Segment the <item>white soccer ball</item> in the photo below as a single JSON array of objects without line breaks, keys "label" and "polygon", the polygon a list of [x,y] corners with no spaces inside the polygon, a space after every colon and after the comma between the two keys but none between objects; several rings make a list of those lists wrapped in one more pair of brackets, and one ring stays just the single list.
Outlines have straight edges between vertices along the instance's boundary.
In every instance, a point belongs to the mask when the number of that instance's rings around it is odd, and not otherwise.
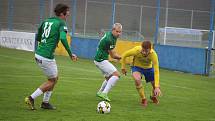
[{"label": "white soccer ball", "polygon": [[109,103],[105,101],[102,101],[98,103],[97,108],[97,112],[102,114],[106,113],[110,113],[111,106],[110,103]]}]

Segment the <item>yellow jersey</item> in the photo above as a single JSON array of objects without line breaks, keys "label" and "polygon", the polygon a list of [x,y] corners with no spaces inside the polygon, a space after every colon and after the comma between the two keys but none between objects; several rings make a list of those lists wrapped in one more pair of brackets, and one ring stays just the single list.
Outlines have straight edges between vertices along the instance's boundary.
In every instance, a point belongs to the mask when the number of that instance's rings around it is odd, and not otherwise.
[{"label": "yellow jersey", "polygon": [[121,61],[121,68],[124,69],[125,69],[126,65],[126,57],[134,56],[133,57],[133,59],[132,66],[136,66],[144,69],[154,68],[154,77],[155,87],[159,87],[159,63],[157,54],[154,49],[151,49],[149,55],[145,57],[141,52],[142,48],[141,46],[137,46],[123,53]]}]

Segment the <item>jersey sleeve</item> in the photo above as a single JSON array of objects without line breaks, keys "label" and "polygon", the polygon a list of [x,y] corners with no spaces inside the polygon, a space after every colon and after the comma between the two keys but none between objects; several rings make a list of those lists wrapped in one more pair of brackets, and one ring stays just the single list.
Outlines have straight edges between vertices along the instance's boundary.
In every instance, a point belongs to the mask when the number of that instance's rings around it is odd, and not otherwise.
[{"label": "jersey sleeve", "polygon": [[60,32],[64,31],[66,34],[68,31],[68,29],[65,22],[61,22],[60,28]]},{"label": "jersey sleeve", "polygon": [[61,21],[60,26],[60,39],[67,52],[69,55],[70,56],[72,56],[72,53],[68,44],[66,35],[68,31],[68,29],[65,22],[63,21]]},{"label": "jersey sleeve", "polygon": [[112,44],[110,38],[110,34],[109,33],[105,33],[101,40],[102,43],[101,43],[106,51],[111,50],[115,48],[115,45]]},{"label": "jersey sleeve", "polygon": [[121,60],[122,60],[121,63],[121,69],[125,69],[126,65],[126,57],[132,56],[136,55],[136,54],[138,50],[137,49],[139,48],[135,47],[123,53]]},{"label": "jersey sleeve", "polygon": [[155,51],[154,54],[152,56],[152,61],[155,73],[154,71],[154,75],[155,87],[159,87],[159,64],[158,57]]},{"label": "jersey sleeve", "polygon": [[60,33],[60,39],[67,52],[69,55],[70,56],[72,56],[72,53],[68,44],[66,36],[66,32],[62,31]]},{"label": "jersey sleeve", "polygon": [[111,50],[110,45],[111,44],[108,37],[107,33],[105,33],[103,37],[101,39],[99,45],[100,43],[100,48],[101,50],[105,50],[106,51]]},{"label": "jersey sleeve", "polygon": [[43,24],[42,22],[38,28],[36,35],[35,40],[41,42],[42,36],[42,28]]},{"label": "jersey sleeve", "polygon": [[105,50],[111,50],[115,48],[112,46],[111,45],[111,41],[110,41],[108,36],[105,36],[104,41],[103,42],[105,43],[103,43],[105,47]]},{"label": "jersey sleeve", "polygon": [[116,47],[115,46],[113,43],[112,45],[110,41],[107,42],[108,48],[108,50],[112,50]]}]

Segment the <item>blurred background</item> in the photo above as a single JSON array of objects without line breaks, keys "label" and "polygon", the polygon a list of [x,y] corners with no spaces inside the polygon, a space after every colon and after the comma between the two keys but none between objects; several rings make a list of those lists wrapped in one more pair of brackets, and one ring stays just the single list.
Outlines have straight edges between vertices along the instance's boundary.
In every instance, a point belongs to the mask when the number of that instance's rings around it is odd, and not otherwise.
[{"label": "blurred background", "polygon": [[[156,45],[167,45],[179,47],[186,47],[202,49],[202,53],[206,53],[200,58],[204,58],[202,62],[205,66],[203,67],[205,71],[212,65],[214,71],[215,69],[214,62],[215,64],[214,39],[214,14],[215,0],[1,0],[0,5],[0,30],[3,31],[7,30],[11,31],[30,32],[36,33],[38,25],[45,19],[54,16],[53,9],[56,4],[61,3],[67,4],[70,8],[71,15],[68,19],[67,22],[70,33],[73,38],[73,42],[78,39],[75,37],[99,39],[104,31],[105,32],[111,30],[112,24],[119,21],[123,27],[123,31],[121,41],[140,42],[144,40],[150,40]],[[89,56],[89,52],[82,56],[92,58],[93,54]],[[85,49],[96,48],[97,41],[94,46]],[[78,53],[82,54],[81,49],[77,48]],[[92,40],[87,44],[92,45]],[[160,55],[164,53],[160,50]],[[189,54],[194,54],[191,50]],[[187,60],[182,60],[181,64]],[[81,44],[78,42],[77,46]],[[82,39],[80,42],[84,42]],[[121,51],[124,48],[120,48]],[[199,56],[199,53],[195,54]],[[181,58],[178,55],[177,58]]]},{"label": "blurred background", "polygon": [[[156,31],[156,27],[159,27],[158,36],[160,43],[168,44],[168,40],[173,38],[169,35],[178,36],[173,34],[168,34],[176,30],[178,30],[176,34],[183,36],[187,35],[188,36],[194,36],[192,37],[188,37],[180,38],[185,40],[193,37],[198,44],[184,43],[181,40],[179,44],[176,40],[172,41],[176,44],[187,46],[190,44],[189,46],[203,47],[207,47],[207,41],[208,31],[210,28],[210,16],[211,0],[160,0],[160,4],[157,0],[59,0],[35,0],[31,1],[27,0],[1,0],[0,7],[0,30],[6,30],[27,31],[36,32],[39,24],[42,20],[49,17],[54,16],[53,9],[56,4],[60,3],[64,3],[70,6],[71,10],[71,15],[67,22],[71,32],[72,32],[72,26],[74,26],[74,35],[77,36],[98,37],[100,32],[105,31],[111,29],[112,21],[116,22],[120,22],[123,26],[123,32],[122,37],[131,40],[142,40],[143,38],[147,40],[153,40]],[[159,23],[156,23],[156,17],[159,17]],[[115,1],[115,5],[113,9],[113,1]],[[159,16],[157,13],[159,8]],[[164,43],[164,35],[166,39]],[[174,27],[172,28],[165,28],[167,27]],[[180,31],[182,27],[184,30]],[[114,19],[113,16],[113,10],[114,12]],[[169,44],[173,44],[170,41]],[[190,29],[197,29],[193,30]]]}]

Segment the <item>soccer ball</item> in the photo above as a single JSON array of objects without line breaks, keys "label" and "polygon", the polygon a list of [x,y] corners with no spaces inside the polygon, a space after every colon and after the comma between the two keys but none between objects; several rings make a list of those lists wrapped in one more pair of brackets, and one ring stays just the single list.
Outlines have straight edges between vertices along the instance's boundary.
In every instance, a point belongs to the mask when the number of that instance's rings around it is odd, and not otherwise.
[{"label": "soccer ball", "polygon": [[105,101],[102,101],[98,103],[97,108],[97,112],[102,114],[106,113],[109,113],[111,108],[111,107],[110,103],[109,103]]}]

